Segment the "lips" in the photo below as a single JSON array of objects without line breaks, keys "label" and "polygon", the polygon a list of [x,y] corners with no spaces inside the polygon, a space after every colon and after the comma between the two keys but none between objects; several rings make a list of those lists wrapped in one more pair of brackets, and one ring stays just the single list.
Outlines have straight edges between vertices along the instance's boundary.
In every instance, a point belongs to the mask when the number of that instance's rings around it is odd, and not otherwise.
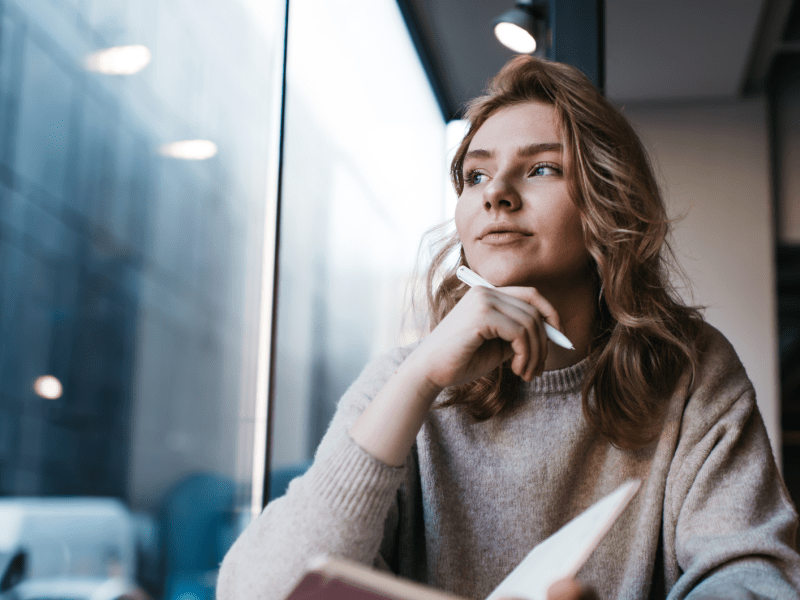
[{"label": "lips", "polygon": [[512,241],[533,235],[530,231],[514,224],[510,223],[493,223],[486,226],[479,234],[478,239],[485,242],[489,242],[494,241],[498,242],[507,241]]}]

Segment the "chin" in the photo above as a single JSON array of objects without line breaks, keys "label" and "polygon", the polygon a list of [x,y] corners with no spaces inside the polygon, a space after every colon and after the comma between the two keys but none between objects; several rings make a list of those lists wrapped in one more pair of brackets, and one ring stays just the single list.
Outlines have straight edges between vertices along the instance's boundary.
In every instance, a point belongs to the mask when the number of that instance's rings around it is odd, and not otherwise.
[{"label": "chin", "polygon": [[495,265],[490,262],[486,262],[475,270],[489,282],[498,287],[517,286],[533,286],[536,279],[536,274],[531,272],[530,269],[521,269],[505,262]]}]

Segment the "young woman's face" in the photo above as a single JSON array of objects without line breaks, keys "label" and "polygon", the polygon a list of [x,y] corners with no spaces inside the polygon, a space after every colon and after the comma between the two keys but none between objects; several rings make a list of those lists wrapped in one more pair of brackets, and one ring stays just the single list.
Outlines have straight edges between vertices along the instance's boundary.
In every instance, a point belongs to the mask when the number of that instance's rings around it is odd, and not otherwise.
[{"label": "young woman's face", "polygon": [[471,142],[463,164],[464,188],[456,207],[455,222],[470,267],[494,285],[524,285],[553,289],[585,282],[589,275],[590,258],[584,244],[579,213],[572,200],[568,178],[571,166],[564,148],[557,115],[552,105],[531,102],[505,108],[492,115],[479,129]]}]

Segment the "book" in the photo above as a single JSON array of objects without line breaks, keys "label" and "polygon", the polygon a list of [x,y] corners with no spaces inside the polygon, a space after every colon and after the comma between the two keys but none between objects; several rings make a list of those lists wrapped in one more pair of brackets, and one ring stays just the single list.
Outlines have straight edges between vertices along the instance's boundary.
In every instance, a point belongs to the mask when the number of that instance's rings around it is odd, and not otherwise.
[{"label": "book", "polygon": [[[502,598],[517,598],[525,600],[546,600],[547,589],[555,582],[566,577],[574,577],[585,562],[638,491],[642,481],[635,479],[625,483],[573,519],[551,536],[533,548],[514,570],[490,593],[486,600],[498,600]],[[286,600],[465,600],[460,597],[359,564],[332,557],[323,556],[313,560],[300,581]]]}]

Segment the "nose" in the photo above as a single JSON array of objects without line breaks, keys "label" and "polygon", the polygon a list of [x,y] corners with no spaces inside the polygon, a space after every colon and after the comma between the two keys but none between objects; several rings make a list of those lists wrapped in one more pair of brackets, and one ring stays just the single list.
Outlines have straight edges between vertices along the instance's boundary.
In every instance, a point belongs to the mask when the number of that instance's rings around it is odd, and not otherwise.
[{"label": "nose", "polygon": [[522,206],[522,199],[516,187],[510,183],[506,177],[496,177],[489,182],[484,189],[483,196],[485,210],[489,211],[496,210],[516,211]]}]

